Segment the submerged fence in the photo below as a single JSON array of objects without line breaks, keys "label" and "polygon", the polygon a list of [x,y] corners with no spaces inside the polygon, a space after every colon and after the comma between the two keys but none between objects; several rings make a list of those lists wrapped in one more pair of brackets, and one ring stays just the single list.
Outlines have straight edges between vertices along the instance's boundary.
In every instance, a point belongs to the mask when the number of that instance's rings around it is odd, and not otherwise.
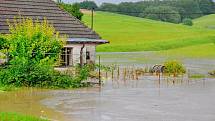
[{"label": "submerged fence", "polygon": [[[149,80],[156,81],[158,85],[161,85],[161,83],[172,84],[179,84],[186,83],[188,84],[192,82],[189,78],[193,77],[192,71],[188,70],[187,69],[187,74],[176,77],[163,73],[163,68],[164,68],[160,62],[157,62],[157,64],[146,62],[141,63],[130,61],[132,62],[127,64],[127,61],[124,61],[123,57],[121,57],[117,55],[116,55],[115,59],[107,57],[107,56],[111,55],[112,57],[112,54],[100,53],[96,55],[97,54],[89,54],[85,53],[82,55],[83,63],[86,64],[92,64],[95,66],[95,70],[94,70],[90,73],[90,77],[85,81],[87,82],[101,85],[105,83],[105,81],[112,81],[110,82],[119,84],[122,83],[124,84],[132,82],[145,81]],[[76,66],[76,64],[80,64],[81,60],[80,61],[81,57],[80,54],[66,53],[63,54],[60,54],[59,57],[61,60],[60,65],[56,67],[59,68],[65,68],[61,70],[64,70]],[[127,55],[125,54],[126,58],[130,58],[133,57],[134,59],[138,56],[133,55],[135,54]],[[6,57],[3,62],[10,59],[9,58],[8,54],[6,54]],[[46,53],[45,56],[47,56],[55,54],[56,53]],[[143,56],[142,58],[147,59],[150,57]],[[122,56],[122,54],[118,54],[120,55]],[[198,73],[197,76],[199,76]]]}]

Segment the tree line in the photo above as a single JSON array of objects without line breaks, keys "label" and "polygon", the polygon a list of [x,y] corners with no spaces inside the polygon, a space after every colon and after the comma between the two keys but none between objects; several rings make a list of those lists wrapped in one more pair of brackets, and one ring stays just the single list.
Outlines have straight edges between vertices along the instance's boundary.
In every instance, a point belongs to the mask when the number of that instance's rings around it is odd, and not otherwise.
[{"label": "tree line", "polygon": [[122,2],[119,4],[108,3],[104,3],[100,6],[96,5],[97,4],[93,1],[85,1],[78,3],[77,3],[80,7],[82,9],[90,9],[94,8],[95,10],[112,12],[122,14],[139,17],[147,18],[155,20],[166,21],[164,22],[180,23],[184,21],[182,20],[193,19],[206,15],[210,14],[215,13],[215,3],[211,0],[146,0],[148,1],[132,2]]}]

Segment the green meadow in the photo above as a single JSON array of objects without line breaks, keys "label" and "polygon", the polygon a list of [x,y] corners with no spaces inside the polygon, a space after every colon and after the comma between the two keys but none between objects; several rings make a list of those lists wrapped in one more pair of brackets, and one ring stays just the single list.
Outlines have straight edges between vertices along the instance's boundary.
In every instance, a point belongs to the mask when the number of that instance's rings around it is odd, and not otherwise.
[{"label": "green meadow", "polygon": [[180,57],[180,58],[182,57],[187,58],[185,57],[194,58],[206,58],[210,59],[215,58],[215,44],[213,43],[209,43],[207,44],[196,45],[185,47],[179,48],[167,50],[160,51],[156,52],[161,55],[164,55],[175,58]]},{"label": "green meadow", "polygon": [[211,29],[214,29],[215,31],[215,14],[210,15],[204,16],[200,18],[194,20],[194,26],[199,27]]},{"label": "green meadow", "polygon": [[31,116],[22,115],[17,113],[9,113],[1,112],[0,115],[0,121],[47,121],[49,120],[45,120],[41,119]]},{"label": "green meadow", "polygon": [[[204,51],[207,52],[208,47],[213,49],[213,44],[211,44],[215,42],[215,30],[202,27],[202,23],[204,23],[204,18],[200,18],[194,22],[195,24],[193,27],[181,25],[182,24],[175,24],[157,21],[141,18],[118,14],[105,12],[96,12],[94,18],[94,30],[102,36],[102,38],[110,41],[110,44],[102,45],[97,48],[97,51],[102,52],[123,52],[146,51],[154,51],[173,50],[168,53],[173,53],[177,51],[185,50],[189,50],[189,54],[192,54],[191,49],[202,47],[206,47]],[[90,26],[91,24],[91,15],[86,13],[83,19],[84,23]],[[202,56],[207,56],[206,54]]]}]

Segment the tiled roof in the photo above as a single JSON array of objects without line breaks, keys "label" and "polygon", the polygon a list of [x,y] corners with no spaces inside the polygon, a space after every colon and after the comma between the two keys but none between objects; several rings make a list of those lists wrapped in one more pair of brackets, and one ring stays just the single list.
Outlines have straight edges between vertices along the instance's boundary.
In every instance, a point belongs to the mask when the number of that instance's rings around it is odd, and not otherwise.
[{"label": "tiled roof", "polygon": [[60,32],[60,34],[65,34],[69,36],[69,38],[83,38],[96,39],[100,39],[100,36],[96,33],[83,24],[83,23],[68,13],[59,8],[57,4],[54,1],[50,0],[0,0],[0,33],[1,33],[5,34],[10,32],[8,30],[7,19],[11,20],[16,16],[21,15],[27,17],[29,17],[35,20],[36,19],[42,20],[45,18],[52,24],[53,24],[56,29],[56,30]]},{"label": "tiled roof", "polygon": [[106,40],[96,39],[90,39],[84,38],[86,39],[82,38],[71,38],[67,40],[67,43],[72,43],[70,44],[75,43],[90,43],[103,44],[109,43],[110,42]]}]

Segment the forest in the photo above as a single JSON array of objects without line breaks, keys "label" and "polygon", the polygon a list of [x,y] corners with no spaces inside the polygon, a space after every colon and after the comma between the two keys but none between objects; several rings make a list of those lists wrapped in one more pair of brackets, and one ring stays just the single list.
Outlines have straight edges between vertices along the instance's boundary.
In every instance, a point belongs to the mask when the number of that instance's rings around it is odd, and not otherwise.
[{"label": "forest", "polygon": [[91,1],[85,1],[78,3],[81,9],[92,9],[92,8],[99,11],[104,11],[117,13],[122,14],[139,17],[146,18],[168,22],[175,23],[180,23],[188,19],[194,19],[205,15],[212,14],[215,12],[215,3],[211,0],[161,0],[163,1],[157,0],[146,0],[148,1],[132,2],[123,2],[119,4],[107,3],[103,3],[102,5],[98,6],[95,2]]}]

